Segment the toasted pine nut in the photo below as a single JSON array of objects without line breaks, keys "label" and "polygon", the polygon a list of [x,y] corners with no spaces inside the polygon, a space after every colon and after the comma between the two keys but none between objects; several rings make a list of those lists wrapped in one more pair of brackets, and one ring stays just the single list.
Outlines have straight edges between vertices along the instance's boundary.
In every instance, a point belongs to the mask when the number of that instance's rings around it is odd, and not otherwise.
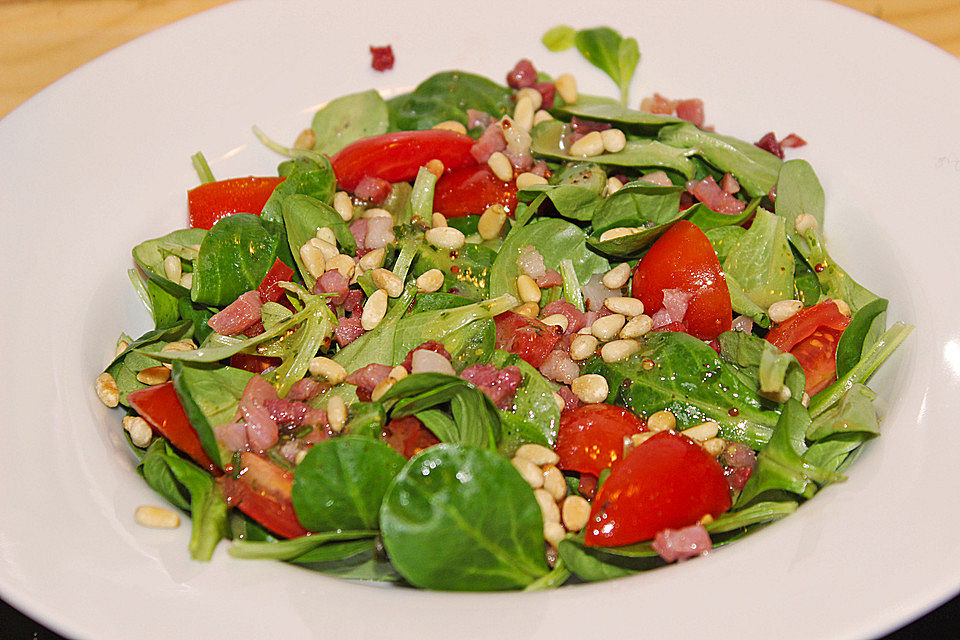
[{"label": "toasted pine nut", "polygon": [[621,151],[624,149],[626,141],[625,135],[622,130],[616,128],[612,128],[601,131],[601,136],[604,148],[607,152],[614,153]]},{"label": "toasted pine nut", "polygon": [[298,135],[293,145],[293,148],[297,149],[312,150],[316,142],[316,136],[312,128],[306,128]]},{"label": "toasted pine nut", "polygon": [[699,442],[705,442],[710,439],[716,437],[719,432],[719,425],[715,421],[710,420],[686,429],[682,431],[683,434],[692,439]]},{"label": "toasted pine nut", "polygon": [[545,522],[543,529],[544,540],[553,548],[557,548],[560,543],[566,535],[566,531],[560,522]]},{"label": "toasted pine nut", "polygon": [[566,404],[564,400],[560,394],[556,392],[553,392],[553,397],[556,405],[561,412],[565,409]]},{"label": "toasted pine nut", "polygon": [[573,380],[571,384],[571,389],[585,404],[594,404],[603,402],[607,397],[609,393],[608,383],[604,377],[598,374],[584,374]]},{"label": "toasted pine nut", "polygon": [[781,323],[796,315],[799,311],[803,309],[803,303],[798,300],[783,300],[772,303],[766,312],[771,320],[776,323]]},{"label": "toasted pine nut", "polygon": [[639,314],[628,321],[618,335],[624,339],[628,339],[637,338],[647,334],[653,329],[653,322],[651,317],[643,314]]},{"label": "toasted pine nut", "polygon": [[528,275],[522,274],[517,277],[516,284],[520,299],[524,302],[533,302],[538,303],[541,298],[541,290],[534,280]]},{"label": "toasted pine nut", "polygon": [[385,248],[378,248],[367,253],[358,260],[358,265],[362,270],[367,271],[381,267],[385,258]]},{"label": "toasted pine nut", "polygon": [[502,205],[495,204],[487,208],[481,216],[478,222],[478,231],[481,237],[485,240],[493,239],[499,236],[505,224],[507,213]]},{"label": "toasted pine nut", "polygon": [[589,516],[591,508],[590,503],[583,497],[576,495],[571,495],[564,500],[562,506],[562,522],[566,529],[571,532],[577,532],[583,529],[589,520]]},{"label": "toasted pine nut", "polygon": [[639,344],[634,340],[626,339],[612,341],[605,344],[601,347],[601,357],[605,363],[610,363],[621,362],[627,359],[639,350]]},{"label": "toasted pine nut", "polygon": [[446,227],[448,226],[446,219],[444,215],[438,212],[434,212],[431,217],[431,227],[435,228]]},{"label": "toasted pine nut", "polygon": [[542,470],[543,482],[543,488],[552,496],[555,501],[560,502],[567,495],[567,487],[565,478],[559,469],[554,465],[550,464],[544,466]]},{"label": "toasted pine nut", "polygon": [[602,341],[608,341],[615,337],[624,325],[625,321],[624,315],[617,313],[612,314],[596,319],[591,327],[592,334]]},{"label": "toasted pine nut", "polygon": [[564,101],[569,104],[577,102],[578,96],[577,84],[573,75],[564,73],[558,76],[555,82],[555,88],[557,92]]},{"label": "toasted pine nut", "polygon": [[144,448],[148,446],[152,440],[153,434],[152,429],[146,421],[141,416],[125,416],[122,421],[123,428],[127,431],[133,444],[140,448]]},{"label": "toasted pine nut", "polygon": [[542,487],[544,483],[544,475],[539,467],[528,459],[517,456],[510,460],[512,464],[524,479],[534,490]]},{"label": "toasted pine nut", "polygon": [[609,289],[614,290],[621,289],[628,281],[631,273],[630,266],[626,263],[621,263],[606,273],[602,278],[603,285]]},{"label": "toasted pine nut", "polygon": [[333,395],[328,401],[326,409],[329,423],[332,430],[337,433],[341,432],[347,421],[347,406],[343,398],[339,396]]},{"label": "toasted pine nut", "polygon": [[599,131],[593,131],[578,139],[569,147],[569,154],[573,156],[584,158],[597,156],[603,154],[604,148],[603,139]]},{"label": "toasted pine nut", "polygon": [[665,410],[654,412],[647,420],[647,428],[651,431],[656,432],[675,429],[676,425],[676,420],[672,412]]},{"label": "toasted pine nut", "polygon": [[168,343],[161,349],[161,353],[168,352],[178,352],[195,350],[197,348],[194,342],[188,338]]},{"label": "toasted pine nut", "polygon": [[570,355],[573,360],[578,361],[585,360],[594,354],[599,344],[598,339],[592,335],[578,335],[571,341],[570,351]]},{"label": "toasted pine nut", "polygon": [[393,385],[398,381],[389,376],[377,384],[371,394],[371,399],[374,401],[379,401],[381,397],[386,394]]},{"label": "toasted pine nut", "polygon": [[368,331],[372,330],[377,327],[382,320],[386,313],[387,307],[388,295],[381,289],[379,289],[371,295],[364,304],[361,316],[361,324],[362,328]]},{"label": "toasted pine nut", "polygon": [[637,298],[621,296],[610,296],[604,300],[604,304],[607,308],[615,313],[621,314],[627,317],[633,317],[641,315],[644,310],[643,303]]},{"label": "toasted pine nut", "polygon": [[116,346],[114,357],[118,357],[129,347],[129,343],[125,340],[121,339],[118,339]]},{"label": "toasted pine nut", "polygon": [[349,195],[343,191],[339,191],[335,193],[333,200],[333,207],[340,216],[345,222],[352,220],[354,213],[354,205]]},{"label": "toasted pine nut", "polygon": [[439,178],[443,173],[445,169],[443,162],[440,160],[435,158],[428,161],[424,166],[425,168]]},{"label": "toasted pine nut", "polygon": [[808,213],[803,213],[796,217],[794,224],[796,231],[802,235],[811,230],[818,230],[818,222],[814,216]]},{"label": "toasted pine nut", "polygon": [[513,309],[514,312],[525,317],[532,318],[537,318],[540,311],[539,305],[534,302],[529,302],[520,305]]},{"label": "toasted pine nut", "polygon": [[620,190],[623,186],[623,183],[617,178],[612,176],[608,178],[604,188],[604,195],[610,195]]},{"label": "toasted pine nut", "polygon": [[534,490],[534,495],[540,507],[544,523],[560,523],[560,512],[556,502],[551,494],[543,488],[538,488]]},{"label": "toasted pine nut", "polygon": [[842,299],[835,299],[833,300],[837,307],[839,312],[843,315],[847,317],[851,317],[852,312],[847,302]]},{"label": "toasted pine nut", "polygon": [[801,398],[801,405],[805,407],[809,407],[810,398],[809,394],[805,392],[804,393]]},{"label": "toasted pine nut", "polygon": [[175,255],[167,255],[163,261],[163,268],[166,279],[179,283],[182,273],[182,265],[179,257]]},{"label": "toasted pine nut", "polygon": [[170,370],[165,365],[146,368],[138,372],[136,376],[137,380],[144,384],[151,386],[158,385],[167,382],[170,378]]},{"label": "toasted pine nut", "polygon": [[702,447],[706,452],[715,457],[719,456],[724,450],[726,446],[726,442],[721,438],[715,437],[709,439],[702,443]]},{"label": "toasted pine nut", "polygon": [[179,283],[181,286],[187,289],[192,289],[192,284],[193,274],[192,272],[182,273]]},{"label": "toasted pine nut", "polygon": [[643,230],[637,227],[615,227],[617,228],[610,229],[602,233],[599,239],[601,242],[622,237],[624,237],[638,233]]},{"label": "toasted pine nut", "polygon": [[334,237],[334,242],[329,242],[328,234],[324,234],[323,238],[319,237],[320,232],[324,230],[322,229],[317,232],[318,236],[309,240],[308,243],[319,249],[322,254],[325,261],[329,260],[339,254]]},{"label": "toasted pine nut", "polygon": [[301,259],[310,275],[317,279],[325,273],[325,259],[320,248],[314,245],[311,241],[301,246],[299,251]]},{"label": "toasted pine nut", "polygon": [[307,454],[307,450],[301,450],[296,453],[294,460],[294,465],[299,466],[305,458]]},{"label": "toasted pine nut", "polygon": [[394,298],[398,297],[403,293],[404,289],[403,281],[397,276],[387,269],[380,268],[371,271],[371,277],[375,285],[384,291],[389,297]]},{"label": "toasted pine nut", "polygon": [[444,280],[444,276],[443,272],[435,268],[427,271],[419,276],[416,280],[416,284],[419,291],[424,292],[433,292],[437,291],[443,286]]},{"label": "toasted pine nut", "polygon": [[[330,245],[334,252],[332,255],[336,255],[338,253],[337,246],[338,243],[335,234],[331,228],[327,227],[320,227],[316,232],[316,238]],[[329,257],[325,252],[325,258],[329,259]]]},{"label": "toasted pine nut", "polygon": [[366,209],[361,213],[361,217],[365,219],[382,218],[392,218],[393,216],[390,211],[382,208],[376,207]]},{"label": "toasted pine nut", "polygon": [[449,120],[437,124],[432,127],[432,129],[440,129],[454,131],[462,134],[466,134],[467,130],[464,124],[454,120]]},{"label": "toasted pine nut", "polygon": [[519,100],[525,97],[531,101],[534,110],[539,110],[542,105],[542,94],[536,89],[532,87],[525,87],[518,90],[516,94],[518,103],[519,105]]},{"label": "toasted pine nut", "polygon": [[144,527],[154,528],[173,529],[178,527],[180,523],[178,513],[165,508],[150,506],[139,506],[136,510],[134,516],[136,522]]},{"label": "toasted pine nut", "polygon": [[542,185],[548,183],[547,179],[534,173],[528,172],[523,172],[516,177],[516,185],[518,189],[523,189],[529,186],[536,185]]},{"label": "toasted pine nut", "polygon": [[432,228],[426,231],[425,236],[428,243],[440,249],[452,251],[462,248],[465,243],[465,235],[459,230],[452,227],[445,226]]},{"label": "toasted pine nut", "polygon": [[348,281],[352,279],[356,266],[352,257],[342,254],[338,254],[327,261],[325,266],[327,271],[331,271],[336,270]]},{"label": "toasted pine nut", "polygon": [[403,379],[409,375],[409,373],[405,367],[398,365],[391,369],[390,373],[387,375],[395,381],[399,381]]},{"label": "toasted pine nut", "polygon": [[111,374],[104,372],[99,375],[95,381],[95,390],[98,397],[105,406],[112,408],[117,406],[119,402],[119,393],[116,381]]},{"label": "toasted pine nut", "polygon": [[[632,447],[638,446],[657,433],[652,431],[645,432],[631,435],[630,438]],[[626,456],[626,449],[625,454]]]},{"label": "toasted pine nut", "polygon": [[339,363],[329,358],[321,356],[316,356],[309,361],[308,368],[311,375],[322,378],[328,383],[332,385],[336,385],[342,383],[348,374],[345,368]]},{"label": "toasted pine nut", "polygon": [[534,117],[533,124],[535,126],[545,121],[554,119],[552,115],[547,111],[541,109],[535,112]]},{"label": "toasted pine nut", "polygon": [[528,132],[533,126],[534,113],[536,109],[532,100],[526,96],[519,96],[516,102],[513,118],[515,125]]},{"label": "toasted pine nut", "polygon": [[515,455],[529,460],[539,466],[550,464],[556,464],[559,460],[559,456],[552,450],[544,446],[532,443],[521,445],[517,450]]},{"label": "toasted pine nut", "polygon": [[566,315],[560,313],[552,314],[542,319],[543,324],[560,327],[563,332],[566,332],[569,322],[569,320]]},{"label": "toasted pine nut", "polygon": [[487,161],[487,165],[499,180],[507,182],[513,179],[513,167],[506,155],[498,150],[490,155]]}]

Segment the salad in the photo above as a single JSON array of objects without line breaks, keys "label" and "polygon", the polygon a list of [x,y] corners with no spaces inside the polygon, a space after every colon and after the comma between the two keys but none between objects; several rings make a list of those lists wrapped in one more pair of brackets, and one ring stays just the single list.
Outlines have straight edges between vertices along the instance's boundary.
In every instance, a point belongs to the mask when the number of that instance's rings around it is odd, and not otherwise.
[{"label": "salad", "polygon": [[703,102],[653,96],[631,109],[628,89],[640,57],[637,42],[608,28],[556,27],[542,38],[551,51],[574,47],[620,87],[618,99],[581,95],[569,73],[551,77],[523,59],[500,82],[463,71],[438,72],[408,93],[385,101],[375,90],[339,97],[322,107],[291,148],[255,133],[283,157],[277,176],[215,179],[201,153],[192,158],[202,183],[188,191],[189,227],[134,246],[130,279],[152,316],[156,328],[139,337],[120,335],[113,358],[94,385],[102,402],[126,411],[122,424],[144,480],[173,507],[138,507],[135,519],[146,526],[177,527],[180,510],[191,514],[191,557],[207,561],[225,537],[232,557],[280,559],[333,575],[446,590],[537,589],[624,576],[707,553],[791,513],[823,487],[839,481],[865,442],[880,434],[873,393],[864,383],[913,329],[886,319],[887,300],[861,286],[829,256],[822,233],[825,195],[809,162],[783,156],[803,139],[765,134],[756,144],[718,133],[705,124]]}]

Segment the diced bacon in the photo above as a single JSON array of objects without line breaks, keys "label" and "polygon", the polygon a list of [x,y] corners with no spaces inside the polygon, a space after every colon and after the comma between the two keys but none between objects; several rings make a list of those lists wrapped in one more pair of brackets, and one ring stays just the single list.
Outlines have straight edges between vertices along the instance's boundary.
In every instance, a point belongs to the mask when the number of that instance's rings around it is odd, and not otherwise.
[{"label": "diced bacon", "polygon": [[718,213],[731,214],[740,214],[746,206],[744,202],[725,192],[716,182],[712,175],[698,182],[687,183],[687,190],[710,209]]},{"label": "diced bacon", "polygon": [[531,61],[527,59],[521,59],[516,64],[512,70],[506,75],[507,85],[516,90],[521,88],[533,86],[537,81],[538,75],[536,70]]},{"label": "diced bacon", "polygon": [[243,450],[248,446],[246,428],[243,422],[229,422],[214,427],[213,431],[217,442],[229,450],[235,452]]},{"label": "diced bacon", "polygon": [[536,278],[537,285],[542,288],[548,288],[562,285],[562,279],[560,273],[553,269],[548,269],[543,276]]},{"label": "diced bacon", "polygon": [[467,109],[467,129],[473,129],[479,127],[485,128],[496,121],[491,115],[485,112],[473,109]]},{"label": "diced bacon", "polygon": [[365,240],[367,233],[368,219],[354,219],[349,226],[349,230],[353,236],[358,247],[363,247],[365,244]]},{"label": "diced bacon", "polygon": [[355,385],[361,390],[372,392],[378,384],[387,378],[392,368],[390,366],[374,363],[366,366],[348,375],[346,379],[347,383]]},{"label": "diced bacon", "polygon": [[568,302],[562,298],[562,299],[549,303],[543,308],[542,315],[547,316],[559,313],[567,317],[568,325],[564,335],[569,335],[586,326],[587,317],[585,313],[576,308],[573,304]]},{"label": "diced bacon", "polygon": [[526,172],[534,166],[534,158],[529,148],[512,148],[508,145],[504,152],[505,155],[511,163],[516,172],[521,173]]},{"label": "diced bacon", "polygon": [[692,123],[699,127],[704,126],[704,105],[702,100],[694,98],[679,101],[676,106],[676,113],[677,117]]},{"label": "diced bacon", "polygon": [[503,135],[503,130],[498,121],[492,121],[484,130],[477,141],[470,149],[471,154],[478,163],[485,163],[494,152],[506,150],[506,141]]},{"label": "diced bacon", "polygon": [[533,86],[541,95],[542,100],[541,109],[548,110],[553,108],[555,99],[555,84],[551,82],[536,82]]},{"label": "diced bacon", "polygon": [[360,180],[355,189],[354,193],[359,199],[364,200],[372,204],[381,204],[389,195],[392,188],[389,182],[381,178],[367,175]]},{"label": "diced bacon", "polygon": [[321,383],[312,378],[306,377],[294,383],[286,397],[290,400],[301,401],[307,401],[319,393],[322,387]]},{"label": "diced bacon", "polygon": [[348,292],[343,305],[344,311],[352,315],[357,314],[362,312],[362,307],[364,300],[364,295],[362,291],[358,289],[351,289]]},{"label": "diced bacon", "polygon": [[343,318],[339,320],[338,325],[334,330],[334,334],[338,344],[342,348],[346,346],[362,335],[367,332],[361,327],[361,322],[359,317],[352,317],[348,318]]},{"label": "diced bacon", "polygon": [[268,401],[277,400],[277,394],[272,385],[259,375],[255,375],[250,378],[241,395],[238,410],[245,424],[247,440],[251,449],[257,451],[263,451],[276,444],[279,438],[279,431],[277,422],[271,415],[267,407]]},{"label": "diced bacon", "polygon": [[680,195],[680,199],[679,210],[683,211],[695,204],[695,201],[692,195],[688,191],[683,191]]},{"label": "diced bacon", "polygon": [[377,249],[382,248],[395,241],[395,237],[393,229],[393,219],[386,217],[378,217],[367,220],[367,229],[365,241],[365,247],[368,249]]},{"label": "diced bacon", "polygon": [[279,427],[288,429],[306,425],[322,424],[327,422],[327,416],[325,410],[314,408],[303,402],[287,398],[266,400],[265,408],[269,411],[270,415],[277,423]]},{"label": "diced bacon", "polygon": [[738,315],[733,321],[731,328],[732,331],[738,331],[749,334],[752,333],[754,323],[752,319],[743,315]]},{"label": "diced bacon", "polygon": [[297,458],[304,449],[300,443],[294,440],[289,440],[280,446],[279,453],[288,463],[295,464]]},{"label": "diced bacon", "polygon": [[756,452],[749,446],[734,442],[730,442],[720,457],[724,464],[736,468],[748,467],[753,468],[756,464]]},{"label": "diced bacon", "polygon": [[329,301],[330,304],[335,306],[343,304],[346,301],[349,290],[349,281],[336,268],[325,272],[316,282],[313,290],[314,294],[323,293],[336,294]]},{"label": "diced bacon", "polygon": [[575,409],[583,404],[579,397],[573,392],[571,388],[565,385],[561,385],[557,391],[564,403],[564,411]]},{"label": "diced bacon", "polygon": [[673,114],[677,107],[678,101],[668,99],[656,92],[652,97],[648,97],[643,99],[640,106],[640,110],[644,112],[669,115]]},{"label": "diced bacon", "polygon": [[521,371],[517,366],[511,365],[501,370],[497,370],[492,364],[469,366],[461,373],[461,377],[470,382],[482,390],[498,408],[504,409],[509,407],[523,378]]},{"label": "diced bacon", "polygon": [[403,361],[401,365],[409,371],[411,371],[414,352],[418,350],[429,350],[441,355],[449,361],[451,360],[451,356],[449,353],[441,343],[435,340],[429,340],[410,350]]},{"label": "diced bacon", "polygon": [[580,367],[570,357],[568,352],[559,350],[553,350],[547,357],[539,368],[539,371],[548,379],[566,384],[572,383],[580,374]]},{"label": "diced bacon", "polygon": [[603,131],[612,128],[611,124],[607,122],[594,121],[580,118],[574,116],[571,120],[571,127],[574,132],[584,135],[596,131]]},{"label": "diced bacon", "polygon": [[688,559],[709,552],[712,548],[712,542],[706,529],[701,525],[692,525],[679,529],[664,529],[656,534],[652,543],[652,548],[667,562],[671,562]]},{"label": "diced bacon", "polygon": [[598,487],[599,481],[598,477],[594,475],[586,473],[581,473],[578,491],[585,499],[592,500],[595,498]]},{"label": "diced bacon", "polygon": [[723,191],[729,194],[734,194],[740,191],[740,185],[734,176],[729,173],[725,173],[721,179],[720,186]]},{"label": "diced bacon", "polygon": [[381,71],[392,69],[394,65],[395,60],[391,45],[387,45],[383,47],[370,46],[369,49],[372,56],[371,66],[374,70]]},{"label": "diced bacon", "polygon": [[263,333],[265,329],[263,325],[262,320],[258,320],[248,327],[244,329],[241,333],[245,336],[250,337],[254,337]]},{"label": "diced bacon", "polygon": [[779,142],[781,148],[792,148],[804,146],[807,144],[805,140],[793,133],[791,133]]},{"label": "diced bacon", "polygon": [[549,177],[549,168],[546,162],[542,160],[537,160],[534,164],[529,170],[529,172],[542,177]]},{"label": "diced bacon", "polygon": [[472,365],[466,368],[461,372],[460,377],[480,388],[491,385],[495,382],[498,371],[494,365],[490,364],[483,364],[481,365]]},{"label": "diced bacon", "polygon": [[235,335],[261,321],[260,311],[263,305],[263,301],[259,292],[255,290],[243,294],[221,311],[210,318],[207,323],[216,333],[223,335]]},{"label": "diced bacon", "polygon": [[664,170],[659,170],[642,175],[640,179],[646,182],[652,183],[661,186],[672,186],[672,182]]},{"label": "diced bacon", "polygon": [[770,132],[761,137],[761,139],[754,144],[758,147],[771,153],[781,159],[784,157],[782,147],[777,141],[774,132]]},{"label": "diced bacon", "polygon": [[546,269],[543,257],[533,245],[527,245],[521,249],[520,255],[517,258],[517,263],[523,273],[536,280],[546,274]]},{"label": "diced bacon", "polygon": [[301,442],[309,446],[313,445],[320,442],[331,439],[337,435],[328,423],[324,423],[313,428],[308,434],[301,438]]},{"label": "diced bacon", "polygon": [[663,292],[663,308],[657,311],[652,317],[654,328],[657,329],[665,327],[673,323],[681,323],[684,317],[692,295],[679,289],[665,289]]},{"label": "diced bacon", "polygon": [[732,491],[739,491],[744,487],[751,476],[754,468],[748,467],[724,467],[724,474]]}]

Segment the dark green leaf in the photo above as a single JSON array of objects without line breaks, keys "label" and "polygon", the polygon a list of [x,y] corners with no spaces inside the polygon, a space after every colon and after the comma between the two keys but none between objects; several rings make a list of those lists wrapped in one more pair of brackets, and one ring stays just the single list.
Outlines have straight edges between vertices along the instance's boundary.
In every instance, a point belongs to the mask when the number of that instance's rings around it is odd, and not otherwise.
[{"label": "dark green leaf", "polygon": [[885,313],[889,302],[881,297],[864,306],[853,315],[850,323],[841,335],[837,345],[836,358],[836,368],[838,377],[842,377],[852,369],[860,360],[864,349],[868,349],[877,338],[884,330]]},{"label": "dark green leaf", "polygon": [[316,279],[305,267],[300,256],[300,248],[316,235],[317,231],[322,228],[332,229],[342,252],[352,256],[356,251],[356,241],[341,217],[332,207],[310,196],[294,194],[284,199],[281,205],[284,223],[290,248],[307,288],[311,290]]},{"label": "dark green leaf", "polygon": [[387,104],[375,89],[363,92],[342,96],[329,102],[315,114],[312,123],[312,129],[316,137],[314,150],[331,156],[350,144],[362,138],[373,136],[387,132],[389,123]]},{"label": "dark green leaf", "polygon": [[391,127],[401,130],[422,130],[444,121],[455,120],[467,126],[467,108],[485,112],[497,118],[512,112],[511,90],[483,77],[460,71],[448,71],[436,74],[423,82],[411,93],[399,96],[388,101]]}]

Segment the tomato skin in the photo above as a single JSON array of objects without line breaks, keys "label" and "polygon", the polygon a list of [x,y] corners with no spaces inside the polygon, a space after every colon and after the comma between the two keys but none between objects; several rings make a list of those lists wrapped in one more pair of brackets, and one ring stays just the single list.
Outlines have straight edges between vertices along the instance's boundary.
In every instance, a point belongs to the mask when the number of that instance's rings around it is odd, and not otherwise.
[{"label": "tomato skin", "polygon": [[505,350],[515,354],[535,368],[539,368],[559,342],[562,334],[558,327],[547,325],[535,319],[527,318],[511,311],[507,311],[495,317],[496,338],[495,343],[496,348]]},{"label": "tomato skin", "polygon": [[688,221],[682,220],[676,223],[653,244],[637,266],[633,274],[632,295],[642,301],[647,315],[652,315],[663,308],[663,290],[668,289],[677,289],[692,295],[682,322],[687,333],[703,340],[711,340],[732,327],[732,309],[729,291],[717,257],[708,239],[698,227]]},{"label": "tomato skin", "polygon": [[274,190],[285,178],[281,177],[246,177],[206,183],[188,191],[188,206],[190,226],[194,228],[210,229],[217,220],[236,213],[247,213],[259,215]]},{"label": "tomato skin", "polygon": [[281,298],[284,292],[283,288],[279,286],[279,282],[287,282],[292,281],[294,274],[294,270],[277,258],[273,265],[264,277],[257,289],[265,301],[276,302]]},{"label": "tomato skin", "polygon": [[411,181],[415,178],[420,168],[432,159],[439,159],[447,170],[477,164],[469,150],[476,141],[468,135],[447,130],[432,129],[421,131],[404,131],[373,136],[356,141],[335,154],[331,160],[338,184],[347,191],[352,192],[364,176],[376,177],[391,182]]},{"label": "tomato skin", "polygon": [[217,476],[221,471],[205,452],[196,431],[189,421],[176,394],[172,381],[163,384],[151,386],[131,392],[127,398],[129,403],[149,424],[175,447],[189,456],[202,467]]},{"label": "tomato skin", "polygon": [[231,475],[222,476],[218,481],[229,505],[238,508],[257,522],[277,535],[287,538],[292,538],[305,535],[309,532],[301,525],[295,513],[291,497],[293,474],[283,469],[271,461],[250,452],[242,452],[241,457],[241,469],[236,479]]},{"label": "tomato skin", "polygon": [[557,440],[554,448],[560,459],[558,466],[562,469],[598,476],[602,470],[612,468],[622,457],[624,446],[624,438],[646,431],[645,424],[632,412],[622,407],[608,404],[587,404],[562,413]]},{"label": "tomato skin", "polygon": [[427,429],[420,420],[412,416],[407,416],[391,420],[383,429],[381,436],[389,445],[408,460],[421,451],[440,442],[432,432]]},{"label": "tomato skin", "polygon": [[730,490],[721,465],[698,445],[685,436],[671,431],[663,431],[653,436],[635,448],[616,466],[599,490],[593,505],[585,536],[586,546],[620,546],[652,539],[657,532],[667,528],[680,528],[695,524],[706,514],[717,517],[731,507]]},{"label": "tomato skin", "polygon": [[769,331],[765,338],[782,351],[790,353],[795,356],[806,375],[805,392],[812,396],[830,385],[836,378],[836,352],[838,340],[851,321],[843,315],[834,301],[827,300],[813,306],[805,308],[789,319]]},{"label": "tomato skin", "polygon": [[514,181],[504,182],[497,178],[486,164],[472,166],[467,166],[447,172],[439,179],[435,187],[434,210],[448,217],[457,217],[475,214],[482,214],[490,205],[499,204],[511,215],[515,212],[518,203],[516,185]]}]

